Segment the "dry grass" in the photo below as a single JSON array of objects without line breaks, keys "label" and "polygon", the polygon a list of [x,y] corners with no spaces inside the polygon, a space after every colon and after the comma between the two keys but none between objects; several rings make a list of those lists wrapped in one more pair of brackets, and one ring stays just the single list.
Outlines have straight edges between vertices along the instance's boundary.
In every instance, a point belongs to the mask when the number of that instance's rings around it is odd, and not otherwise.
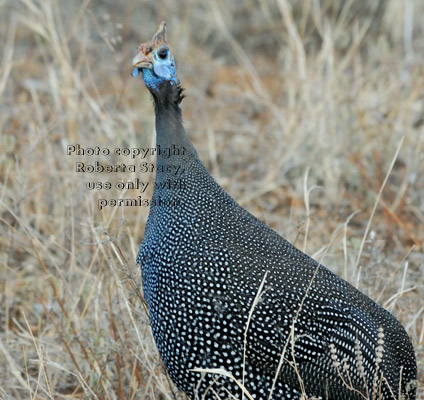
[{"label": "dry grass", "polygon": [[[122,196],[114,190],[90,192],[84,188],[86,180],[117,181],[126,174],[110,176],[74,172],[74,161],[96,161],[96,157],[66,157],[67,143],[112,148],[150,146],[153,139],[153,112],[149,96],[141,81],[130,77],[130,60],[139,42],[150,38],[160,20],[167,19],[170,41],[176,51],[180,77],[189,94],[183,105],[186,126],[207,167],[234,198],[295,244],[318,259],[325,252],[324,263],[395,314],[407,329],[416,348],[421,386],[424,378],[424,5],[421,1],[279,0],[148,2],[124,1],[2,0],[0,4],[0,128],[0,399],[175,399],[162,368],[151,336],[140,292],[140,276],[134,262],[149,210],[142,207],[108,207],[99,213],[95,199]],[[379,199],[380,190],[402,136],[405,140]],[[137,191],[128,191],[124,197],[137,197]],[[111,163],[127,160],[110,158]]]}]

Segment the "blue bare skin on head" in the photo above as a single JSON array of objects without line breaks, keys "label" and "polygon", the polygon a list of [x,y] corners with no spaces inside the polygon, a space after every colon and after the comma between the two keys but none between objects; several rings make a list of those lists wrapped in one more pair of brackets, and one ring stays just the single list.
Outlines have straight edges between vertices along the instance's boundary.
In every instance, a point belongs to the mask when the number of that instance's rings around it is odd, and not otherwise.
[{"label": "blue bare skin on head", "polygon": [[137,77],[141,69],[144,83],[148,89],[157,91],[161,83],[168,81],[172,85],[177,84],[176,67],[174,58],[169,49],[165,44],[152,52],[152,68],[135,68],[132,73],[132,77]]}]

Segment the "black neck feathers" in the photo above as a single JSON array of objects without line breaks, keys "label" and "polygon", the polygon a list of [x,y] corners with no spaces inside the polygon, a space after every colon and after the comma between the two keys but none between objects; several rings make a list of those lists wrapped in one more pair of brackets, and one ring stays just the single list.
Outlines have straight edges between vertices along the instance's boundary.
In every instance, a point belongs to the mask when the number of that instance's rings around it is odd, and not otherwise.
[{"label": "black neck feathers", "polygon": [[176,84],[172,84],[168,81],[160,83],[158,90],[150,90],[153,97],[156,113],[159,111],[173,109],[179,113],[182,113],[179,106],[184,97],[185,97],[183,88],[179,82]]},{"label": "black neck feathers", "polygon": [[[188,137],[183,126],[182,115],[180,104],[184,96],[182,87],[180,83],[172,85],[168,82],[163,82],[159,87],[157,91],[151,90],[154,102],[156,122],[156,138],[157,145],[168,147],[174,145],[179,147],[184,146],[187,151],[187,155],[192,154],[198,156]],[[171,160],[165,161],[158,160],[159,163],[164,162],[168,162]]]}]

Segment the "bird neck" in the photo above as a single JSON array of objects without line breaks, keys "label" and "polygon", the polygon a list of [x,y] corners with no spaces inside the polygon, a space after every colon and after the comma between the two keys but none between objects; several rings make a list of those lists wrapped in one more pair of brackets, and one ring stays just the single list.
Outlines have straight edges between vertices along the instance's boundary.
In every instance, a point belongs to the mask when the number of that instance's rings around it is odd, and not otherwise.
[{"label": "bird neck", "polygon": [[156,110],[155,114],[156,120],[156,137],[157,145],[168,147],[173,145],[185,145],[189,141],[184,129],[181,115],[181,111],[178,105],[174,107],[165,107],[156,105]]},{"label": "bird neck", "polygon": [[[153,96],[154,100],[156,123],[156,146],[163,149],[168,148],[178,149],[183,150],[178,154],[173,154],[169,157],[157,157],[157,166],[178,165],[189,164],[198,159],[197,153],[186,133],[183,124],[180,103],[182,99],[182,88],[178,85],[168,85],[162,92]],[[156,181],[169,178],[166,173],[156,175]]]},{"label": "bird neck", "polygon": [[182,92],[183,90],[179,84],[172,84],[169,82],[164,82],[159,86],[158,90],[151,90],[154,102],[156,122],[157,145],[165,146],[169,146],[173,144],[177,145],[181,142],[187,143],[188,139],[183,126],[180,104],[183,97]]}]

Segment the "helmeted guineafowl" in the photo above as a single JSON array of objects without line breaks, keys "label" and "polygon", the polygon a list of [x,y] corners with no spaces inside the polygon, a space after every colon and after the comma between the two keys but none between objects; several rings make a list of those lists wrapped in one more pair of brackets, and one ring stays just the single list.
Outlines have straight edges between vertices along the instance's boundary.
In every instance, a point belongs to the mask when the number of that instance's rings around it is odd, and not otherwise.
[{"label": "helmeted guineafowl", "polygon": [[[413,347],[403,327],[393,316],[355,288],[300,251],[236,203],[214,180],[201,162],[184,129],[179,105],[182,99],[182,89],[177,79],[174,57],[165,37],[165,25],[163,22],[151,41],[140,46],[133,60],[133,77],[140,73],[153,98],[156,117],[157,147],[179,149],[179,156],[158,155],[156,183],[144,238],[136,262],[141,265],[144,295],[148,306],[152,331],[164,365],[176,385],[192,399],[298,399],[313,398],[339,400],[370,399],[416,399],[416,363]],[[216,369],[213,373],[198,373],[195,368]]]}]

